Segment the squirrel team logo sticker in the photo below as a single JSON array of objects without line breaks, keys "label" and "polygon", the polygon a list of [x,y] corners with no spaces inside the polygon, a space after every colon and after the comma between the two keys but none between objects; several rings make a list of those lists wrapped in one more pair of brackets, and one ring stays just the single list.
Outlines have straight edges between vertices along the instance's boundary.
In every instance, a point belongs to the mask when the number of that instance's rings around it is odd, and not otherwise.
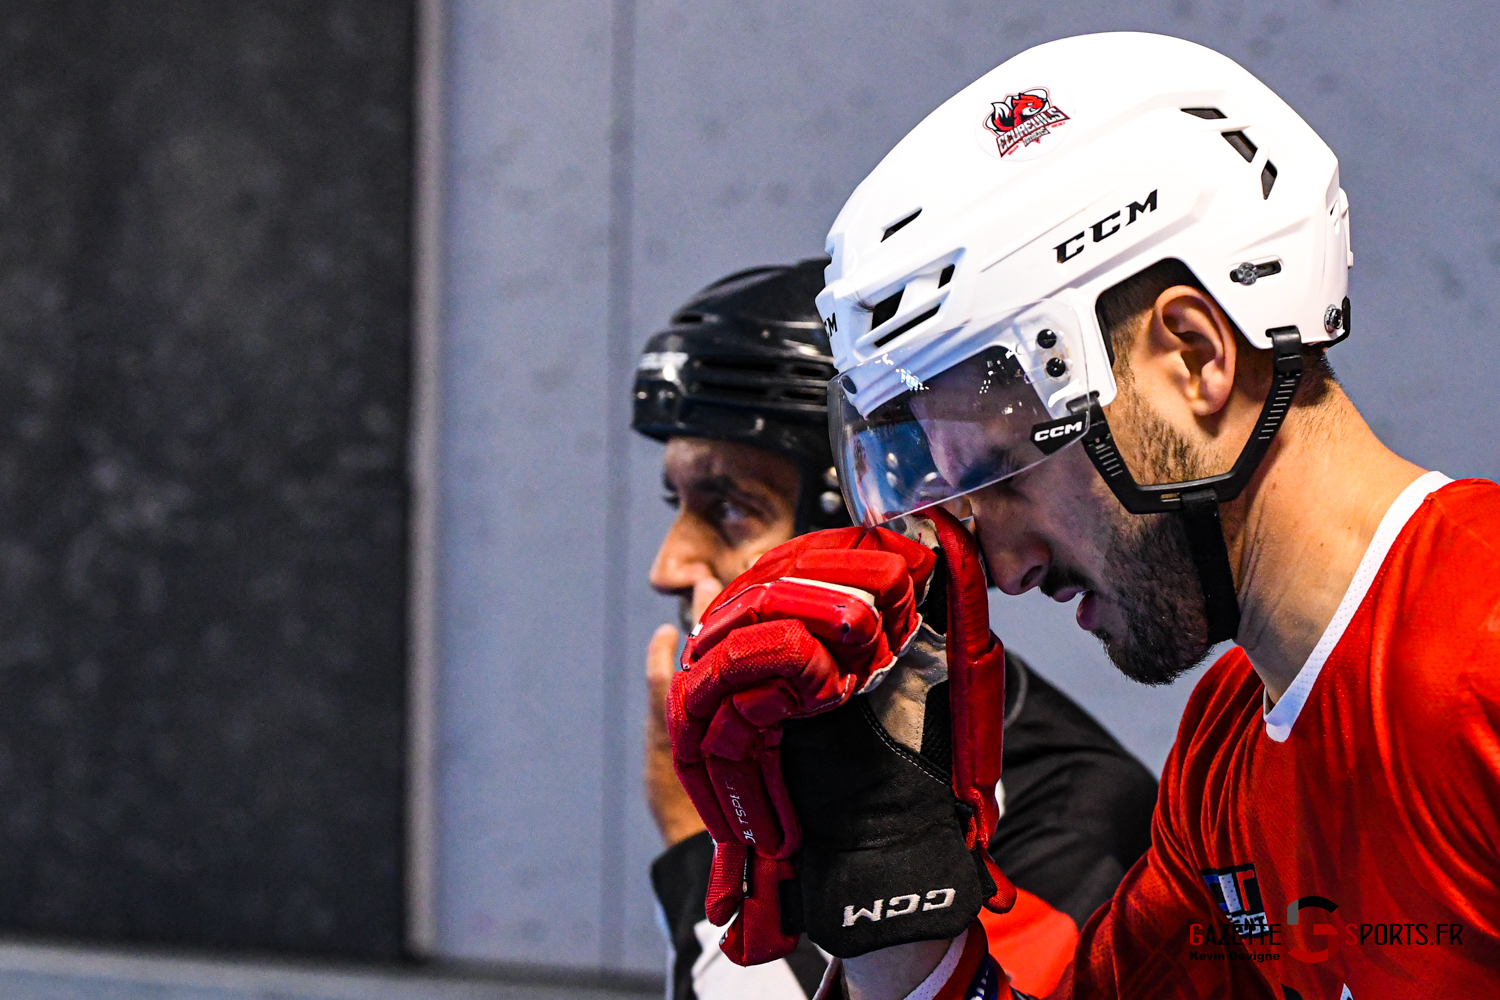
[{"label": "squirrel team logo sticker", "polygon": [[994,135],[999,154],[1003,158],[1024,146],[1037,143],[1051,131],[1069,120],[1069,116],[1054,104],[1047,88],[1035,88],[1006,96],[1003,100],[992,103],[992,109],[985,122],[986,128]]}]

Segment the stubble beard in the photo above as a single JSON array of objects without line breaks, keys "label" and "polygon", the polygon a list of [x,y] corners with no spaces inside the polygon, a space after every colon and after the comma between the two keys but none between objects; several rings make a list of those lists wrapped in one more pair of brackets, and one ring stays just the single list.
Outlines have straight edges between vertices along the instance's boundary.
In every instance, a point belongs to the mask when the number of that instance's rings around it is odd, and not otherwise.
[{"label": "stubble beard", "polygon": [[[1202,588],[1181,518],[1172,514],[1131,515],[1111,499],[1109,554],[1111,602],[1119,609],[1124,622],[1123,635],[1101,628],[1093,630],[1113,664],[1129,679],[1151,686],[1166,686],[1201,663],[1209,652],[1207,617]],[[1177,482],[1202,477],[1205,463],[1171,425],[1142,403],[1135,405],[1131,417],[1141,430],[1141,439],[1152,443],[1145,460],[1155,482]]]},{"label": "stubble beard", "polygon": [[1150,686],[1166,686],[1202,662],[1209,650],[1206,615],[1201,587],[1188,547],[1185,530],[1179,518],[1171,515],[1132,515],[1121,513],[1127,522],[1114,521],[1110,547],[1112,603],[1116,605],[1124,622],[1123,634],[1115,634],[1103,626],[1094,630],[1112,663],[1129,679]]}]

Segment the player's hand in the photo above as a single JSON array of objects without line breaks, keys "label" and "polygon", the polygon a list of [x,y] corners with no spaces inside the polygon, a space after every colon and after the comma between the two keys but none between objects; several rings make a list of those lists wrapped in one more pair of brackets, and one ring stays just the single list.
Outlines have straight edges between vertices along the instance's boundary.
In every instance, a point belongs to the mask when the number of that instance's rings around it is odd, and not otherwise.
[{"label": "player's hand", "polygon": [[793,877],[790,857],[800,844],[800,830],[781,775],[778,749],[783,721],[831,710],[878,683],[916,632],[920,619],[915,606],[931,575],[936,558],[926,547],[887,530],[848,528],[805,535],[770,551],[714,601],[684,652],[683,669],[674,679],[666,710],[676,772],[717,844],[706,907],[709,920],[722,925],[738,914],[720,947],[739,964],[755,964],[786,955],[795,947],[797,934],[783,927],[780,908],[781,885]]},{"label": "player's hand", "polygon": [[677,662],[678,629],[669,624],[663,624],[655,632],[648,646],[646,657],[648,708],[645,738],[645,782],[647,803],[666,847],[670,847],[703,830],[704,826],[694,807],[673,771],[670,745],[665,726],[664,711],[665,699]]},{"label": "player's hand", "polygon": [[[645,782],[647,803],[666,847],[670,847],[704,830],[704,825],[673,770],[670,744],[665,723],[665,702],[672,678],[677,669],[678,629],[665,623],[656,630],[647,648],[645,670],[648,700],[645,736]],[[694,586],[691,609],[692,621],[697,622],[709,604],[724,588],[716,578],[706,577]]]},{"label": "player's hand", "polygon": [[948,634],[940,635],[924,623],[915,642],[879,689],[827,714],[788,722],[780,748],[784,777],[804,835],[797,866],[803,926],[812,942],[844,959],[906,944],[957,937],[984,907],[1003,912],[1014,903],[1015,891],[986,851],[999,814],[994,793],[1001,771],[1005,668],[1003,647],[989,631],[986,586],[977,544],[947,512],[934,511],[923,516],[941,549],[945,612],[930,598],[923,608],[946,621],[930,623]]}]

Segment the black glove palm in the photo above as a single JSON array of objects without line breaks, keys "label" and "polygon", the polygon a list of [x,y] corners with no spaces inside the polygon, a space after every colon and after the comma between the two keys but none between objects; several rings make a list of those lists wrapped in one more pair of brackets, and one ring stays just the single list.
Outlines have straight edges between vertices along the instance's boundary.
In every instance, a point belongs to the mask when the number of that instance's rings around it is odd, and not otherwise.
[{"label": "black glove palm", "polygon": [[911,941],[952,938],[963,932],[997,888],[980,849],[966,847],[965,826],[972,813],[951,790],[952,740],[947,681],[929,689],[923,716],[920,752],[915,752],[892,737],[878,719],[869,696],[860,696],[832,713],[787,723],[781,746],[783,773],[804,832],[796,882],[783,883],[782,917],[788,934],[803,929],[818,946],[843,959]]}]

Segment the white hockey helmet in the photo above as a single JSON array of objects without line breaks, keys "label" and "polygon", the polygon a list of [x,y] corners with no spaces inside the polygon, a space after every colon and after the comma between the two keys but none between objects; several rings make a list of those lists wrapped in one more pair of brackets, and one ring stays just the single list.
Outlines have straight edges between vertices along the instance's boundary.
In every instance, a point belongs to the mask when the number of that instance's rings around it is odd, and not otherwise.
[{"label": "white hockey helmet", "polygon": [[[840,374],[829,386],[831,433],[843,491],[856,521],[871,525],[997,482],[1082,439],[1105,480],[1132,512],[1180,511],[1197,486],[1207,500],[1218,551],[1217,503],[1233,498],[1248,480],[1290,404],[1301,370],[1301,345],[1341,340],[1348,332],[1347,270],[1352,263],[1345,196],[1333,152],[1286,103],[1232,59],[1182,39],[1142,33],[1105,33],[1068,38],[1037,46],[1010,59],[947,101],[910,132],[854,191],[829,232],[827,286],[817,299]],[[1277,377],[1260,424],[1232,473],[1192,483],[1138,486],[1120,461],[1099,407],[1115,398],[1112,359],[1094,307],[1101,292],[1166,258],[1185,264],[1255,347],[1277,350]]]}]

